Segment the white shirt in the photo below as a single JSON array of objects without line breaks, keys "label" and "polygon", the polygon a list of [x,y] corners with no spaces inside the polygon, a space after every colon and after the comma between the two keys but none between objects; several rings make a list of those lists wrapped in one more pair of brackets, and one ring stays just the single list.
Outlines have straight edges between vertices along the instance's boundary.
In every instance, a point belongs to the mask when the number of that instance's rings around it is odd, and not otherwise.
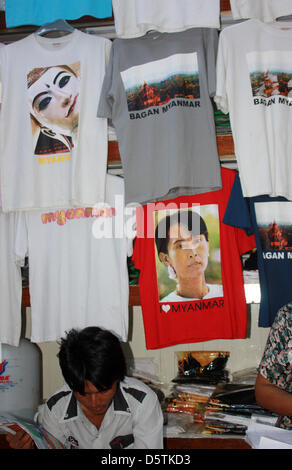
[{"label": "white shirt", "polygon": [[288,15],[292,14],[292,5],[291,0],[230,0],[230,4],[233,18],[236,20],[245,18],[257,18],[263,21],[268,22],[272,21],[279,17]]},{"label": "white shirt", "polygon": [[63,208],[52,210],[22,212],[17,214],[17,227],[15,248],[18,258],[23,259],[28,253],[29,261],[29,280],[32,324],[31,341],[35,342],[54,341],[63,336],[71,328],[82,328],[95,325],[114,332],[122,341],[127,341],[129,288],[127,264],[127,256],[132,254],[132,237],[124,231],[126,220],[124,209],[124,180],[118,176],[108,175],[106,187],[106,201],[95,207]]},{"label": "white shirt", "polygon": [[126,377],[118,387],[115,395],[104,417],[99,430],[87,419],[73,393],[66,384],[49,398],[46,404],[41,411],[38,419],[43,427],[61,441],[66,448],[95,449],[117,449],[121,448],[132,449],[163,449],[163,418],[160,404],[154,391],[137,379]]},{"label": "white shirt", "polygon": [[195,300],[203,300],[218,297],[223,297],[223,289],[222,285],[215,285],[207,284],[208,289],[209,289],[207,294],[201,299],[197,298],[192,298],[184,297],[179,295],[174,291],[169,294],[160,300],[160,302],[189,302]]},{"label": "white shirt", "polygon": [[[91,35],[76,30],[72,33],[58,38],[42,37],[34,33],[0,49],[0,69],[2,88],[2,99],[0,119],[0,161],[2,206],[4,212],[56,207],[68,205],[93,204],[104,199],[106,167],[107,161],[107,120],[96,117],[100,91],[112,42],[102,37]],[[59,75],[59,70],[63,70],[63,75]]]},{"label": "white shirt", "polygon": [[284,22],[264,23],[256,19],[252,19],[241,23],[227,27],[220,33],[217,63],[217,86],[215,100],[218,107],[225,113],[229,112],[242,190],[245,197],[251,197],[264,194],[272,196],[282,196],[292,200],[292,175],[290,165],[291,159],[292,133],[292,99],[290,95],[291,86],[290,77],[290,64],[292,60],[292,32],[291,23]]},{"label": "white shirt", "polygon": [[130,38],[142,36],[150,30],[154,30],[162,32],[176,32],[195,27],[201,27],[220,28],[220,0],[120,0],[112,0],[113,10],[115,21],[115,26],[117,37],[124,38]]}]

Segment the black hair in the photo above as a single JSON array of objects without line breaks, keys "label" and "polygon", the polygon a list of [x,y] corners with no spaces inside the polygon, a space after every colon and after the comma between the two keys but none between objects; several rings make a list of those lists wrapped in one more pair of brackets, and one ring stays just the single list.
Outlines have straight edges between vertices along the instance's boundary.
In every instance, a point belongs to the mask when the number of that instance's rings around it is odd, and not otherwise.
[{"label": "black hair", "polygon": [[155,241],[158,253],[162,252],[163,253],[168,254],[169,232],[171,226],[176,223],[185,225],[190,232],[196,234],[203,234],[208,242],[209,238],[208,231],[206,224],[204,220],[198,213],[191,210],[186,211],[179,211],[171,215],[167,215],[165,218],[161,219],[156,228],[155,233]]},{"label": "black hair", "polygon": [[82,330],[72,329],[68,332],[66,338],[62,338],[60,344],[60,349],[58,355],[61,371],[66,382],[73,391],[84,395],[85,381],[88,380],[100,391],[104,391],[110,389],[113,385],[115,381],[122,381],[126,374],[126,363],[119,339],[109,331],[96,327],[87,327]]}]

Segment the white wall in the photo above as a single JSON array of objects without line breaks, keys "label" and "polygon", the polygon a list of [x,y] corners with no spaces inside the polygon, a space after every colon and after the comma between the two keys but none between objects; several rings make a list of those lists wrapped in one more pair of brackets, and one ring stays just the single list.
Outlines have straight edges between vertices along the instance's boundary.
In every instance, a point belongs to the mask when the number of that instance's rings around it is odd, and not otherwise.
[{"label": "white wall", "polygon": [[[249,367],[256,367],[260,360],[266,341],[269,329],[265,328],[258,328],[258,304],[253,304],[248,306],[248,321],[249,319],[248,336],[246,339],[225,340],[217,340],[199,343],[187,344],[174,346],[157,350],[146,350],[144,331],[141,308],[135,307],[130,309],[130,329],[129,342],[125,346],[125,354],[128,350],[135,358],[152,358],[158,368],[160,380],[167,384],[177,375],[177,365],[176,352],[181,351],[204,350],[208,351],[215,350],[230,351],[230,355],[226,367],[231,373]],[[57,356],[58,350],[58,344],[53,342],[39,344],[43,357],[43,398],[47,399],[57,388],[63,384],[63,379],[59,368]],[[27,318],[26,337],[30,338],[30,309],[27,309]]]}]

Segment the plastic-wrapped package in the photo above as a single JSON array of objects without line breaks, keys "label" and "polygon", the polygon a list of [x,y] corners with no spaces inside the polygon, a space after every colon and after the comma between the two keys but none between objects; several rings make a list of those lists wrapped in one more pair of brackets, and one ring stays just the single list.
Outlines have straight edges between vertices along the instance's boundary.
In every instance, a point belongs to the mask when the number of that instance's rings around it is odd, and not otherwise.
[{"label": "plastic-wrapped package", "polygon": [[249,367],[251,368],[246,368],[232,373],[232,382],[236,383],[237,384],[249,384],[254,385],[256,380],[257,374],[257,368],[255,367]]},{"label": "plastic-wrapped package", "polygon": [[128,375],[136,378],[142,381],[152,389],[156,393],[160,403],[164,400],[166,392],[167,394],[168,385],[158,377],[158,368],[152,359],[146,358],[127,358]]},{"label": "plastic-wrapped package", "polygon": [[178,363],[178,374],[173,380],[173,382],[180,383],[197,383],[216,384],[219,382],[225,382],[229,381],[228,372],[225,367],[229,357],[230,353],[226,351],[182,351],[177,353]]}]

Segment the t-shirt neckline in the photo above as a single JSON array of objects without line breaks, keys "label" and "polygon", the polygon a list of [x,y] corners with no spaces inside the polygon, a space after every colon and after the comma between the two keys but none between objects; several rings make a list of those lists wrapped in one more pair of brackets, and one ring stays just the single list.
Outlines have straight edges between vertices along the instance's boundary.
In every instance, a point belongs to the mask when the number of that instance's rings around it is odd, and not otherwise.
[{"label": "t-shirt neckline", "polygon": [[262,29],[266,30],[266,32],[279,36],[292,36],[292,22],[280,21],[267,22],[263,22],[256,18],[253,21],[259,25]]},{"label": "t-shirt neckline", "polygon": [[53,37],[41,36],[36,33],[32,33],[33,41],[37,48],[51,52],[55,53],[58,51],[63,51],[69,47],[75,42],[78,35],[79,35],[79,32],[76,28],[73,32],[59,37]]}]

